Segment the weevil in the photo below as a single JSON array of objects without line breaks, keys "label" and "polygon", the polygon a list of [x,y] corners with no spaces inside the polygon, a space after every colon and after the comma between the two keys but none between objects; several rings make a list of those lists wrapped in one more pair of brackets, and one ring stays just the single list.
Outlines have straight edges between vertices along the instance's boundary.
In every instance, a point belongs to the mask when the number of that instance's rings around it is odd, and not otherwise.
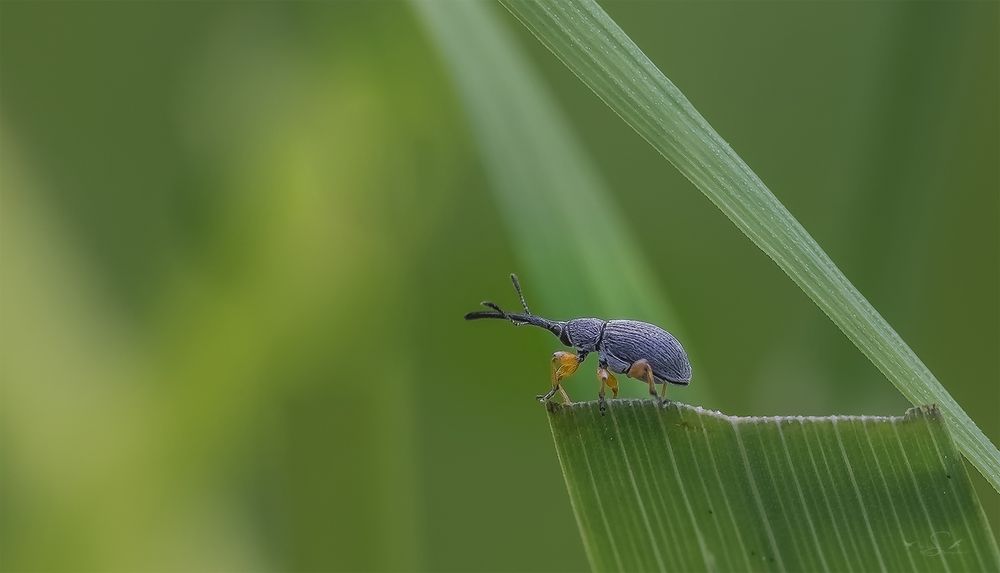
[{"label": "weevil", "polygon": [[[562,386],[562,381],[572,375],[591,352],[596,352],[599,357],[597,376],[600,383],[598,398],[601,414],[606,410],[605,388],[609,388],[615,398],[619,390],[615,373],[647,383],[650,396],[660,404],[666,401],[666,384],[689,385],[692,375],[692,369],[686,353],[679,341],[668,332],[653,324],[634,320],[605,320],[597,318],[578,318],[566,321],[556,321],[534,315],[530,312],[516,275],[511,273],[511,280],[523,308],[524,314],[508,313],[494,302],[486,301],[481,303],[489,311],[474,311],[465,315],[465,320],[494,319],[508,320],[515,325],[532,325],[549,331],[568,347],[575,349],[575,353],[560,351],[553,353],[551,361],[551,387],[549,391],[535,397],[542,402],[546,402],[559,392],[565,404],[571,404],[570,398]],[[656,385],[662,385],[662,392],[658,395]]]}]

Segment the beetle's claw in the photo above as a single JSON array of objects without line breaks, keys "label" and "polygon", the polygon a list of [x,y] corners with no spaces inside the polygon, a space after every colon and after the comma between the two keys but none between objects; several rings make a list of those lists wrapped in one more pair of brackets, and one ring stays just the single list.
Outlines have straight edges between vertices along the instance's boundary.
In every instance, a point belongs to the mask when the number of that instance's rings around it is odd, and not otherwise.
[{"label": "beetle's claw", "polygon": [[607,408],[607,404],[606,399],[602,396],[600,396],[598,401],[599,405],[599,409],[600,413],[602,416],[606,414]]}]

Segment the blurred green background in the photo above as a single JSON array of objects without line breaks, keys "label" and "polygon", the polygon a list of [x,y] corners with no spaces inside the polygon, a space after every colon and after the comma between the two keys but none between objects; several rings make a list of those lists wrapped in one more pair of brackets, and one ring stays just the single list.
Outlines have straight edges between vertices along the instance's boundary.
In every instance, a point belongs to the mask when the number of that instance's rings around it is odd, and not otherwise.
[{"label": "blurred green background", "polygon": [[[613,295],[632,287],[613,273],[600,286],[613,296],[596,310],[578,273],[550,253],[581,254],[573,243],[534,245],[516,230],[497,178],[520,165],[495,161],[454,76],[421,12],[404,2],[2,2],[0,9],[0,566],[4,571],[334,571],[338,570],[569,571],[587,568],[543,412],[532,396],[548,387],[548,356],[559,344],[545,332],[460,320],[485,297],[516,308],[506,273],[519,270],[532,310],[558,318],[621,312]],[[999,4],[992,2],[750,2],[607,2],[601,3],[747,161],[912,347],[995,443],[1000,441],[1000,181]],[[603,181],[603,200],[623,214],[634,259],[657,288],[648,305],[671,310],[667,329],[680,331],[694,359],[695,382],[671,396],[735,414],[901,413],[908,404],[798,288],[703,197],[496,5],[483,11],[534,71],[532,88],[553,98],[588,169]],[[567,386],[574,399],[591,399],[597,387],[589,362]],[[997,531],[1000,498],[976,475],[981,497]],[[560,221],[559,205],[531,217]],[[554,272],[542,272],[525,262],[549,260]]]}]

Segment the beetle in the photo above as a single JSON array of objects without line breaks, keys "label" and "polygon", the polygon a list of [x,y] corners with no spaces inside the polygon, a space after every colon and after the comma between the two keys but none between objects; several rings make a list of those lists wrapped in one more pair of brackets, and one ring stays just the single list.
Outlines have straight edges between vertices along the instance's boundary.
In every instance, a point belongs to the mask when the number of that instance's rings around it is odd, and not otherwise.
[{"label": "beetle", "polygon": [[[601,413],[606,411],[605,389],[610,388],[614,398],[618,396],[618,384],[615,373],[646,382],[651,396],[660,404],[665,403],[667,383],[685,386],[690,383],[692,371],[688,356],[680,343],[672,334],[653,324],[634,320],[606,320],[588,317],[562,321],[556,321],[533,315],[528,308],[517,275],[511,274],[511,280],[523,308],[524,314],[508,313],[495,303],[488,301],[480,303],[491,310],[470,312],[465,315],[465,320],[494,319],[508,320],[518,326],[527,324],[545,329],[557,337],[563,344],[576,350],[575,353],[560,351],[553,353],[551,361],[551,388],[547,393],[535,396],[540,402],[547,402],[559,391],[565,404],[571,404],[570,399],[560,382],[574,373],[590,352],[596,352],[599,357],[597,376],[600,382],[598,400]],[[658,395],[656,389],[657,384],[662,385],[662,392]]]}]

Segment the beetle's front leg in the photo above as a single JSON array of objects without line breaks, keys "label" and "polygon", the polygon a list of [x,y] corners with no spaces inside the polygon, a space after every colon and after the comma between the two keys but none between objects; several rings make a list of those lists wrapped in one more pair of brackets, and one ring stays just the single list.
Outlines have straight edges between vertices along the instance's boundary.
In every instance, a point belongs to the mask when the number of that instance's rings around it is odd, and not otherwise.
[{"label": "beetle's front leg", "polygon": [[572,403],[568,395],[561,385],[561,381],[574,373],[579,368],[580,360],[578,356],[568,352],[558,351],[553,354],[551,361],[551,381],[552,387],[546,394],[535,396],[541,402],[545,402],[552,398],[556,392],[560,392],[563,398],[564,404],[568,405]]}]

